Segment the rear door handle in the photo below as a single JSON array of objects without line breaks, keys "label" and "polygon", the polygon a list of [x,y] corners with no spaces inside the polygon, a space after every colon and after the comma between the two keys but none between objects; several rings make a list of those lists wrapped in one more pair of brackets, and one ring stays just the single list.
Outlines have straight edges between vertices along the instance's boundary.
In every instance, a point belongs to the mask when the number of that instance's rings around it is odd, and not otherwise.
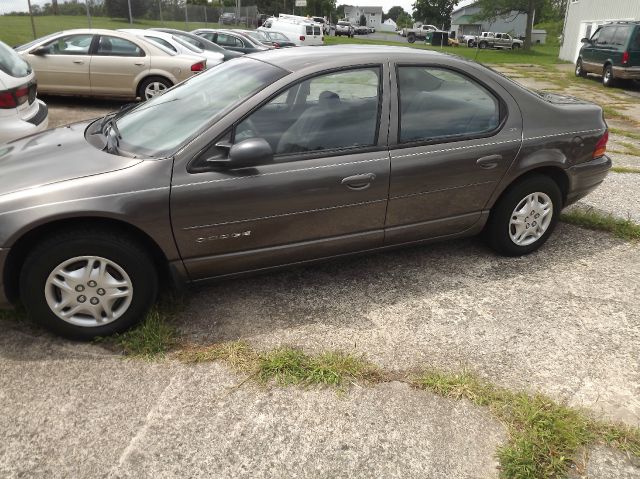
[{"label": "rear door handle", "polygon": [[84,64],[84,60],[73,60],[73,63],[78,64]]},{"label": "rear door handle", "polygon": [[502,159],[502,155],[497,154],[491,155],[479,158],[476,162],[477,165],[484,169],[491,169],[495,168]]},{"label": "rear door handle", "polygon": [[143,66],[146,64],[143,62],[135,62],[134,65],[139,66]]},{"label": "rear door handle", "polygon": [[363,190],[368,188],[375,179],[375,174],[371,173],[362,174],[351,176],[342,179],[341,184],[345,185],[349,188],[353,190]]}]

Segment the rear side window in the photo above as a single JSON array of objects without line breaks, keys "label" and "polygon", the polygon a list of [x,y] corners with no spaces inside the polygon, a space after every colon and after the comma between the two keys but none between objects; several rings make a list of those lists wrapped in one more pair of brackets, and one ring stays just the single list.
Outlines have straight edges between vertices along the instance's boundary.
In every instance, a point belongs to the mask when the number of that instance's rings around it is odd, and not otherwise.
[{"label": "rear side window", "polygon": [[615,32],[615,28],[611,27],[605,27],[601,29],[600,34],[598,38],[597,44],[600,45],[609,45],[612,43]]},{"label": "rear side window", "polygon": [[313,27],[309,25],[307,25],[306,28],[306,35],[313,35]]},{"label": "rear side window", "polygon": [[636,30],[634,37],[630,45],[630,49],[638,51],[640,51],[640,27],[637,27]]},{"label": "rear side window", "polygon": [[125,39],[108,36],[101,36],[98,43],[98,47],[96,51],[96,55],[107,56],[136,57],[141,57],[146,55],[140,47]]},{"label": "rear side window", "polygon": [[400,142],[428,141],[439,138],[476,136],[491,132],[497,128],[500,122],[500,102],[491,92],[462,74],[453,71],[440,68],[412,66],[398,68],[400,123]]},{"label": "rear side window", "polygon": [[614,36],[612,40],[612,44],[618,46],[626,46],[631,30],[631,26],[619,26],[615,31]]},{"label": "rear side window", "polygon": [[13,77],[19,78],[27,76],[32,72],[30,65],[25,61],[10,48],[0,41],[0,71],[1,71]]},{"label": "rear side window", "polygon": [[320,35],[320,28],[319,26],[315,26],[313,27],[314,33],[314,35]]}]

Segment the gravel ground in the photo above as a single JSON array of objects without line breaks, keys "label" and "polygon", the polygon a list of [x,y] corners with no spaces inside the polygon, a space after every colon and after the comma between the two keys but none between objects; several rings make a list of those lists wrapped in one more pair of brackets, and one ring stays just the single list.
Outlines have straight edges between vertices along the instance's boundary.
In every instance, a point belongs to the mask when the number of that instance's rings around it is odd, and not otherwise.
[{"label": "gravel ground", "polygon": [[640,174],[636,173],[617,173],[611,172],[600,186],[579,202],[580,205],[589,206],[625,219],[629,218],[636,223],[640,224]]}]

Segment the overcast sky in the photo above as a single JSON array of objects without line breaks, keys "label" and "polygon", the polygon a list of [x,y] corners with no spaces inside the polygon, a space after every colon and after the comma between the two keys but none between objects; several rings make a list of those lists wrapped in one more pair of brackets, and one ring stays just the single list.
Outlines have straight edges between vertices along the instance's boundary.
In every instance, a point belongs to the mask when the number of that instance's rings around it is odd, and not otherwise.
[{"label": "overcast sky", "polygon": [[[403,7],[410,15],[412,12],[412,5],[416,0],[338,0],[336,4],[350,4],[358,6],[381,6],[384,12],[386,12],[392,7],[397,5]],[[461,0],[458,7],[464,6],[473,2],[475,0]]]}]

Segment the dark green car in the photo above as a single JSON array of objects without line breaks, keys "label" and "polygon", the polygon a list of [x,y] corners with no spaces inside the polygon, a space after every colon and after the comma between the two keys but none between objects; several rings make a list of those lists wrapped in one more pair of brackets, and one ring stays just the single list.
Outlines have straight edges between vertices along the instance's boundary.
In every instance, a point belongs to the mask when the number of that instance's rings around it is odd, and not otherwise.
[{"label": "dark green car", "polygon": [[581,49],[576,63],[575,76],[586,77],[588,73],[594,73],[602,75],[604,86],[612,86],[619,79],[627,79],[640,80],[640,22],[615,22],[617,23],[606,24],[597,29],[591,38],[584,38],[580,41],[584,44]]}]

